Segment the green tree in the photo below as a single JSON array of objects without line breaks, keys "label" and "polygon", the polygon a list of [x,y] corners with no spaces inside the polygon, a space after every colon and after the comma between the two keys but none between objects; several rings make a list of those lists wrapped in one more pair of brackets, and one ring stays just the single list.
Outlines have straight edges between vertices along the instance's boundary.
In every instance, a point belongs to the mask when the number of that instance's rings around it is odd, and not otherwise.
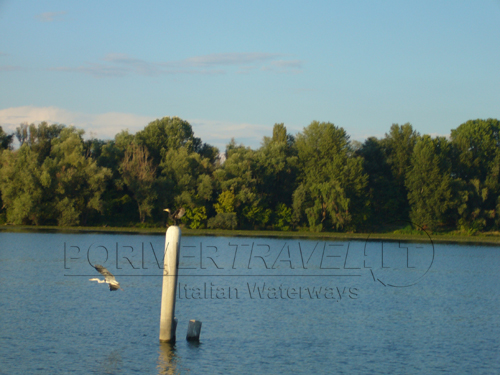
[{"label": "green tree", "polygon": [[407,168],[410,164],[412,153],[420,134],[414,130],[411,124],[407,123],[403,125],[393,124],[389,132],[382,141],[387,157],[387,162],[391,168],[392,174],[392,180],[396,189],[394,191],[394,196],[396,207],[394,219],[408,219],[410,206],[408,199],[408,192],[405,184]]},{"label": "green tree", "polygon": [[237,146],[233,139],[227,146],[226,151],[226,161],[214,171],[214,178],[217,191],[221,192],[226,191],[234,192],[235,198],[234,208],[237,216],[237,223],[242,227],[264,227],[268,222],[270,217],[269,208],[257,188],[258,182],[258,152],[241,145]]},{"label": "green tree", "polygon": [[58,138],[65,127],[65,125],[59,124],[54,124],[50,125],[46,122],[42,122],[37,125],[33,123],[29,125],[26,123],[19,126],[16,130],[16,136],[21,145],[25,143],[29,145],[33,151],[37,153],[40,164],[50,155],[53,140]]},{"label": "green tree", "polygon": [[29,136],[29,124],[25,123],[23,123],[18,127],[16,129],[15,135],[19,142],[21,146],[22,146]]},{"label": "green tree", "polygon": [[500,147],[500,121],[495,119],[479,120],[470,120],[465,123],[461,124],[458,128],[451,131],[451,140],[455,154],[454,172],[456,176],[466,181],[478,178],[481,182],[486,180],[488,172],[491,168]]},{"label": "green tree", "polygon": [[[0,125],[0,156],[2,152],[2,150],[12,150],[13,134],[9,135],[5,133],[2,127]],[[0,223],[6,222],[5,221],[6,217],[4,210],[4,206],[1,193],[1,188],[0,191]],[[1,162],[0,164],[0,169],[1,167]]]},{"label": "green tree", "polygon": [[[160,165],[161,171],[161,180],[163,195],[163,205],[166,207],[185,207],[186,210],[193,213],[197,212],[196,223],[201,216],[201,206],[204,210],[203,215],[206,215],[207,206],[212,199],[213,189],[213,185],[211,174],[213,167],[211,161],[207,158],[203,158],[200,154],[190,151],[185,147],[181,147],[177,149],[170,149],[165,155]],[[189,220],[191,216],[188,213],[185,220]]]},{"label": "green tree", "polygon": [[457,213],[457,225],[460,230],[467,233],[472,234],[485,229],[500,229],[500,149],[497,154],[486,173],[486,179],[483,181],[478,178],[471,179],[467,181],[458,178],[457,190],[459,197],[459,203]]},{"label": "green tree", "polygon": [[370,137],[357,149],[356,154],[362,157],[364,161],[363,166],[364,170],[368,176],[369,201],[370,211],[370,221],[373,225],[377,225],[387,223],[398,216],[398,202],[397,198],[398,190],[398,186],[394,183],[391,168],[388,162],[383,143],[375,137]]},{"label": "green tree", "polygon": [[[109,169],[97,167],[96,162],[83,155],[83,142],[81,137],[84,132],[71,128],[62,128],[58,136],[44,134],[44,130],[51,129],[42,123],[39,127],[29,126],[27,136],[19,150],[14,152],[6,151],[2,152],[2,162],[0,187],[6,208],[8,221],[17,224],[39,224],[56,222],[60,225],[76,225],[81,223],[85,224],[89,215],[95,211],[100,212],[102,205],[101,195],[105,187],[105,181],[110,175]],[[49,155],[43,156],[50,149]]]},{"label": "green tree", "polygon": [[44,172],[51,178],[50,190],[55,194],[51,203],[59,226],[69,226],[82,224],[86,225],[92,214],[101,213],[103,208],[102,195],[106,187],[106,180],[111,177],[111,172],[108,168],[99,167],[96,161],[85,156],[83,138],[83,131],[70,127],[62,130],[59,137],[53,140],[50,155],[44,162],[42,166]]},{"label": "green tree", "polygon": [[50,184],[50,178],[44,170],[43,172],[38,160],[38,155],[26,144],[15,151],[5,150],[0,154],[0,190],[2,194],[3,205],[6,211],[6,216],[7,222],[14,224],[31,224],[40,225],[49,214],[50,210],[46,197],[51,194],[48,188]]},{"label": "green tree", "polygon": [[3,201],[7,215],[7,221],[17,224],[33,224],[52,223],[55,215],[53,205],[54,192],[50,187],[52,177],[43,164],[50,153],[52,141],[57,138],[64,127],[63,125],[50,125],[42,121],[38,126],[23,124],[16,129],[16,136],[21,144],[19,150],[11,152],[4,152],[3,157],[2,183]]},{"label": "green tree", "polygon": [[298,170],[297,165],[297,159],[295,145],[295,138],[286,133],[286,127],[282,124],[275,124],[273,130],[273,137],[264,137],[262,147],[257,151],[256,158],[256,187],[258,194],[265,206],[273,208],[275,213],[273,222],[277,223],[280,219],[277,214],[279,205],[284,204],[288,206],[292,206],[292,195],[297,186],[296,182]]},{"label": "green tree", "polygon": [[292,209],[288,207],[283,203],[279,203],[276,209],[276,228],[283,231],[288,231],[291,227],[293,221],[292,210]]},{"label": "green tree", "polygon": [[486,204],[491,195],[490,190],[478,179],[473,179],[466,182],[462,180],[459,180],[459,203],[457,211],[458,215],[458,229],[469,234],[473,234],[484,229],[488,224],[488,219],[496,219],[496,206],[490,207]]},{"label": "green tree", "polygon": [[237,219],[236,212],[234,212],[235,208],[236,197],[232,191],[226,190],[221,193],[214,207],[217,213],[215,217],[208,219],[208,227],[210,228],[231,229],[235,229],[237,225]]},{"label": "green tree", "polygon": [[12,148],[13,136],[12,134],[8,135],[9,134],[5,133],[1,125],[0,127],[0,151],[6,149],[10,149]]},{"label": "green tree", "polygon": [[146,146],[150,153],[155,166],[159,166],[164,155],[171,149],[176,150],[182,147],[186,148],[190,152],[200,152],[203,146],[201,140],[195,136],[191,126],[188,122],[177,117],[163,117],[162,119],[158,119],[149,123],[143,130],[136,133],[135,138],[135,142],[140,145]]},{"label": "green tree", "polygon": [[[493,222],[491,227],[497,230],[500,230],[500,149],[497,150],[495,158],[494,158],[487,176],[485,184],[491,192],[492,198],[488,208],[494,207],[493,208],[494,215],[489,215]],[[495,200],[495,195],[496,197],[496,203]]]},{"label": "green tree", "polygon": [[146,217],[150,216],[154,206],[154,202],[157,197],[154,187],[156,173],[156,169],[146,147],[132,144],[125,151],[124,157],[120,165],[121,174],[124,182],[133,195],[133,197],[137,203],[141,223],[145,223]]},{"label": "green tree", "polygon": [[[185,217],[189,223],[189,227],[192,229],[196,229],[203,228],[205,223],[207,219],[206,209],[203,205],[202,207],[188,208],[186,211]],[[184,220],[184,216],[182,219]]]},{"label": "green tree", "polygon": [[214,207],[217,213],[229,213],[234,212],[235,208],[235,202],[236,198],[233,192],[231,191],[226,190],[221,193],[216,204],[214,204]]},{"label": "green tree", "polygon": [[459,188],[460,204],[458,208],[458,225],[461,230],[472,233],[480,230],[494,227],[498,228],[500,223],[499,207],[500,185],[499,175],[500,155],[500,121],[495,119],[479,120],[469,120],[450,132],[454,158],[452,175],[460,181]]},{"label": "green tree", "polygon": [[411,221],[423,227],[433,230],[446,223],[447,215],[451,209],[455,206],[455,201],[453,195],[453,183],[451,175],[451,149],[449,141],[443,137],[439,137],[433,140],[430,136],[426,135],[417,140],[411,159],[410,166],[406,173],[406,186],[408,190],[408,197],[411,209],[410,214]]},{"label": "green tree", "polygon": [[213,217],[209,219],[207,224],[208,228],[219,229],[228,229],[232,230],[236,229],[237,225],[237,216],[235,212],[230,213],[220,213]]},{"label": "green tree", "polygon": [[134,137],[126,131],[122,131],[116,135],[114,140],[110,140],[103,143],[101,149],[96,152],[91,152],[93,158],[97,156],[97,164],[101,167],[107,168],[111,171],[112,175],[107,181],[105,190],[102,197],[103,203],[103,215],[99,220],[107,224],[115,224],[123,226],[140,220],[137,203],[133,200],[133,194],[123,180],[120,167],[125,155],[125,151],[134,141]]},{"label": "green tree", "polygon": [[314,231],[320,231],[327,228],[338,230],[344,229],[355,230],[357,226],[366,220],[366,202],[364,198],[366,194],[367,178],[362,166],[363,161],[361,157],[352,156],[352,151],[350,147],[349,137],[343,128],[337,127],[333,124],[314,121],[301,133],[297,134],[296,143],[300,168],[300,184],[294,193],[294,217],[299,220],[305,212],[310,229]]}]

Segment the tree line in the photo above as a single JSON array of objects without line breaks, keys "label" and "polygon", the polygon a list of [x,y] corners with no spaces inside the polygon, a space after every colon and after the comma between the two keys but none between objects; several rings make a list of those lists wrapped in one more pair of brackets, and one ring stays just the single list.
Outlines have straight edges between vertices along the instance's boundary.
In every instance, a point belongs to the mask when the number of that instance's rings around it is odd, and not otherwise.
[{"label": "tree line", "polygon": [[[410,221],[430,231],[457,230],[468,233],[500,229],[500,121],[493,119],[468,121],[451,131],[450,138],[421,135],[408,123],[403,125],[393,124],[383,138],[370,137],[363,143],[352,141],[344,129],[331,123],[314,121],[294,136],[288,133],[284,124],[274,124],[272,136],[264,137],[260,148],[253,150],[232,140],[226,147],[225,153],[195,137],[191,125],[178,117],[165,117],[152,122],[134,135],[122,130],[113,140],[83,139],[84,130],[57,124],[21,124],[13,134],[6,134],[0,126],[0,223],[32,225],[89,226],[165,226],[167,219],[163,209],[183,207],[187,210],[181,222],[191,228],[256,229],[330,231],[361,231],[395,220]],[[21,146],[14,150],[12,146],[15,137]]]}]

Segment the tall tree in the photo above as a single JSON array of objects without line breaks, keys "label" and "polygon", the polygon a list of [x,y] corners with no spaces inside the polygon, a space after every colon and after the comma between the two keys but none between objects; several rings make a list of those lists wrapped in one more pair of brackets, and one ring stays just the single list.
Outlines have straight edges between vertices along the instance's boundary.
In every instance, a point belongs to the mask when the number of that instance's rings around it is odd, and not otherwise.
[{"label": "tall tree", "polygon": [[164,117],[149,123],[143,130],[136,133],[135,138],[135,142],[140,145],[146,146],[150,153],[155,166],[159,166],[163,156],[171,149],[175,150],[184,147],[191,151],[197,152],[201,151],[203,145],[200,139],[195,137],[191,126],[188,122],[177,117]]},{"label": "tall tree", "polygon": [[398,211],[398,199],[397,201],[398,187],[394,183],[391,168],[388,162],[383,143],[375,137],[370,137],[359,147],[356,153],[364,159],[363,167],[368,176],[368,182],[370,209],[370,222],[374,225],[378,225],[387,223],[397,217]]},{"label": "tall tree", "polygon": [[411,159],[410,166],[406,174],[406,186],[408,190],[408,197],[411,209],[410,216],[412,222],[422,227],[431,229],[433,230],[446,223],[446,216],[455,205],[455,201],[453,195],[453,183],[451,175],[451,149],[449,141],[443,137],[439,137],[433,140],[430,136],[426,135],[417,140]]},{"label": "tall tree", "polygon": [[286,127],[282,124],[275,124],[273,130],[273,137],[264,137],[262,145],[256,155],[258,187],[260,193],[270,207],[275,208],[281,203],[291,207],[292,201],[292,194],[296,187],[297,169],[297,160],[294,137],[286,133]]},{"label": "tall tree", "polygon": [[1,125],[0,128],[0,151],[6,149],[11,149],[13,140],[13,134],[8,135],[3,129]]},{"label": "tall tree", "polygon": [[46,122],[42,122],[37,125],[33,123],[29,125],[26,123],[20,125],[16,130],[16,136],[21,145],[25,143],[29,145],[33,151],[38,154],[39,162],[42,163],[50,154],[53,140],[58,138],[65,127],[63,124],[54,124],[50,125]]},{"label": "tall tree", "polygon": [[49,189],[50,181],[50,176],[42,169],[38,159],[38,154],[32,150],[26,143],[15,151],[5,150],[0,152],[0,190],[2,194],[3,206],[6,211],[6,216],[7,222],[14,224],[33,224],[38,225],[43,223],[50,215],[51,209],[46,199],[52,194]]},{"label": "tall tree", "polygon": [[[9,135],[5,133],[2,127],[0,125],[0,156],[2,152],[2,150],[12,150],[13,136],[13,134]],[[0,190],[0,223],[4,221],[5,221],[5,217],[4,206],[2,198],[1,189]],[[0,169],[1,167],[1,162],[0,164]]]},{"label": "tall tree", "polygon": [[162,199],[164,207],[183,207],[187,210],[185,220],[191,220],[189,224],[195,227],[199,227],[203,225],[206,218],[207,207],[212,198],[213,190],[213,184],[211,176],[213,169],[213,165],[208,158],[202,158],[199,153],[191,152],[184,146],[176,150],[172,149],[167,152],[160,165],[163,190],[163,195]]},{"label": "tall tree", "polygon": [[134,143],[134,136],[128,133],[128,131],[123,131],[115,135],[115,139],[106,142],[98,153],[97,162],[100,167],[108,168],[112,173],[112,177],[108,179],[106,189],[103,194],[104,208],[104,214],[102,220],[107,224],[115,224],[123,226],[140,220],[137,203],[133,198],[133,194],[123,180],[120,167],[125,155],[125,153],[129,146]]},{"label": "tall tree", "polygon": [[490,119],[484,120],[478,119],[468,121],[462,124],[458,128],[451,131],[451,140],[454,154],[453,175],[461,181],[460,190],[461,203],[458,209],[459,228],[466,231],[475,231],[494,226],[500,221],[499,209],[500,184],[498,171],[500,159],[500,121],[496,119]]},{"label": "tall tree", "polygon": [[226,146],[226,161],[214,171],[214,176],[216,191],[220,194],[225,191],[231,191],[235,196],[235,211],[237,215],[238,224],[243,227],[265,227],[270,219],[270,211],[257,188],[258,181],[257,170],[257,152],[241,145],[236,145],[234,139]]},{"label": "tall tree", "polygon": [[387,161],[391,168],[392,174],[392,179],[396,187],[394,199],[395,198],[397,206],[394,219],[408,219],[410,206],[408,200],[408,192],[405,184],[407,168],[410,164],[412,153],[420,134],[414,130],[411,124],[407,123],[403,125],[393,124],[389,132],[382,141],[387,157]]},{"label": "tall tree", "polygon": [[62,130],[59,137],[53,141],[50,156],[46,158],[42,166],[43,170],[50,178],[50,189],[54,196],[52,203],[58,223],[60,226],[87,225],[89,216],[95,212],[102,212],[103,206],[102,195],[106,187],[106,180],[111,177],[111,170],[98,166],[96,161],[86,157],[84,152],[83,131],[70,127]]},{"label": "tall tree", "polygon": [[347,229],[353,230],[366,219],[366,202],[364,198],[366,194],[367,177],[362,168],[362,158],[352,156],[352,151],[350,147],[349,137],[343,128],[337,127],[333,124],[314,121],[301,133],[297,134],[296,143],[300,168],[300,184],[294,194],[294,204],[295,218],[300,219],[305,212],[310,230],[319,231],[330,228],[336,230]]},{"label": "tall tree", "polygon": [[151,216],[151,213],[154,207],[154,202],[157,197],[154,187],[156,172],[156,167],[154,166],[152,158],[150,158],[148,148],[134,144],[131,144],[125,152],[123,160],[120,165],[120,169],[122,176],[124,182],[132,193],[137,203],[141,222],[144,223],[147,216]]},{"label": "tall tree", "polygon": [[461,124],[458,128],[451,131],[451,139],[455,154],[455,159],[454,172],[456,176],[464,180],[478,179],[485,182],[489,169],[490,169],[500,147],[500,120],[492,119],[482,120],[478,119],[476,120],[470,120],[465,123]]}]

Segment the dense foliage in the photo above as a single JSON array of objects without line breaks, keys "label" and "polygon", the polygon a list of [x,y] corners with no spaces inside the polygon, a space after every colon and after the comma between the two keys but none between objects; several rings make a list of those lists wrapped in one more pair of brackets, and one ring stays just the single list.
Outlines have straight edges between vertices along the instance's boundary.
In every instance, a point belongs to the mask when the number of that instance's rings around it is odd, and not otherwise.
[{"label": "dense foliage", "polygon": [[[452,131],[450,138],[421,135],[409,124],[394,124],[384,138],[369,137],[363,144],[352,142],[345,130],[332,124],[314,121],[295,136],[288,133],[284,124],[275,124],[270,137],[265,137],[257,151],[230,141],[224,153],[196,138],[190,123],[176,117],[154,120],[135,135],[123,130],[112,140],[83,139],[83,130],[58,124],[21,124],[14,134],[7,134],[0,126],[0,223],[34,225],[164,226],[168,219],[163,209],[168,207],[174,210],[182,206],[187,210],[181,222],[191,228],[258,229],[329,231],[360,231],[394,220],[410,220],[421,228],[432,230],[459,230],[467,233],[500,229],[500,121],[493,119],[468,121]],[[13,149],[14,136],[20,147]]]}]

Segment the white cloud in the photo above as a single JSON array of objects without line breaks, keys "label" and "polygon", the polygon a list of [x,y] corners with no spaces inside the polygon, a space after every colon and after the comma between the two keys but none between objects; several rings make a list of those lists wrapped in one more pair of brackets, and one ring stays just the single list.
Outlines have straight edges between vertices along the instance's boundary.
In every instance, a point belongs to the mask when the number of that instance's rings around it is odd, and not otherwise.
[{"label": "white cloud", "polygon": [[149,76],[154,76],[170,74],[225,74],[233,67],[241,68],[238,73],[248,73],[252,71],[260,70],[283,73],[296,73],[301,72],[303,63],[299,60],[285,60],[283,54],[271,53],[222,53],[197,56],[175,61],[152,62],[130,56],[126,54],[116,53],[107,54],[100,62],[89,62],[77,67],[55,67],[50,69],[56,71],[87,73],[96,77],[119,77],[133,74]]},{"label": "white cloud", "polygon": [[438,133],[432,132],[434,133],[425,133],[428,135],[432,137],[432,138],[443,137],[448,138],[446,139],[451,140],[451,133],[445,134]]},{"label": "white cloud", "polygon": [[274,60],[269,65],[264,67],[263,69],[280,73],[298,73],[302,72],[303,62],[300,60]]},{"label": "white cloud", "polygon": [[56,12],[46,12],[36,15],[35,18],[42,22],[52,22],[58,20],[59,20],[67,13],[64,11],[60,11]]},{"label": "white cloud", "polygon": [[180,61],[180,65],[193,66],[204,66],[202,67],[211,66],[243,65],[266,62],[277,58],[283,56],[282,54],[270,53],[217,53],[215,54],[211,54],[193,57]]},{"label": "white cloud", "polygon": [[43,121],[50,123],[61,123],[69,126],[72,125],[78,128],[84,129],[87,137],[94,136],[101,139],[111,139],[122,130],[128,129],[133,133],[144,128],[155,117],[143,116],[127,113],[119,113],[89,114],[78,112],[74,112],[55,107],[44,107],[24,106],[0,110],[0,125],[7,131],[14,132],[16,128],[22,123],[33,123],[37,124]]},{"label": "white cloud", "polygon": [[200,119],[188,119],[188,120],[192,126],[196,136],[201,138],[203,142],[211,144],[218,147],[220,151],[224,151],[226,146],[230,141],[234,137],[236,142],[255,149],[259,147],[264,136],[272,136],[272,128],[274,124],[270,125],[265,125],[245,123],[239,123],[223,121],[219,121]]},{"label": "white cloud", "polygon": [[0,72],[6,72],[22,70],[22,68],[18,66],[6,65],[0,65]]},{"label": "white cloud", "polygon": [[[111,112],[100,114],[92,114],[70,111],[55,107],[46,107],[24,106],[0,110],[0,124],[6,132],[11,133],[22,123],[39,123],[46,120],[49,124],[56,123],[74,126],[85,130],[87,138],[91,136],[100,139],[112,139],[115,135],[123,130],[128,129],[131,134],[141,130],[150,122],[164,116],[141,116],[129,113]],[[208,120],[204,119],[195,119],[183,118],[192,125],[195,136],[200,137],[203,142],[213,145],[223,151],[233,136],[237,142],[253,148],[258,148],[264,136],[272,136],[272,125],[266,125]]]}]

